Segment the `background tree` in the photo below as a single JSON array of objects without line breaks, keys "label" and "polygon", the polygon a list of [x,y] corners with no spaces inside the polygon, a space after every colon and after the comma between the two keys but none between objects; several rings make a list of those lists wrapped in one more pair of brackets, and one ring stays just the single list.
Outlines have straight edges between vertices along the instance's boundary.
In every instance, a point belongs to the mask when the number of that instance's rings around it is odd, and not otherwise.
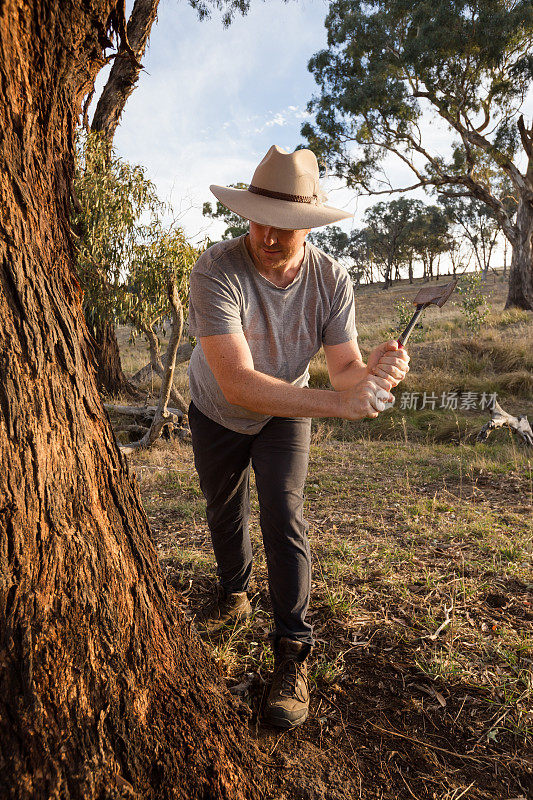
[{"label": "background tree", "polygon": [[[414,251],[422,261],[424,278],[432,279],[434,275],[434,265],[441,255],[449,251],[450,247],[450,221],[447,213],[437,205],[424,206],[420,208],[413,220],[411,240]],[[412,268],[410,268],[410,277],[412,283]],[[437,270],[437,280],[439,275]]]},{"label": "background tree", "polygon": [[365,212],[366,234],[368,245],[377,263],[380,267],[384,280],[384,289],[390,288],[394,279],[399,279],[401,267],[407,262],[412,251],[412,241],[414,225],[414,221],[421,212],[423,205],[421,201],[404,198],[387,202],[381,202],[377,203]]},{"label": "background tree", "polygon": [[0,229],[0,621],[0,782],[4,796],[15,798],[158,798],[258,798],[259,755],[232,707],[204,649],[178,607],[177,598],[162,576],[135,479],[119,451],[97,390],[90,345],[75,274],[69,208],[74,169],[73,123],[103,61],[104,33],[117,30],[121,6],[107,0],[61,3],[42,0],[9,0],[0,6],[0,194],[3,208]]},{"label": "background tree", "polygon": [[[153,327],[169,316],[168,283],[176,287],[178,301],[183,312],[188,306],[188,276],[200,252],[188,242],[182,229],[163,225],[161,218],[164,206],[157,197],[154,184],[146,178],[143,167],[133,167],[118,157],[103,136],[91,132],[82,137],[79,144],[75,184],[78,200],[78,211],[74,220],[79,231],[77,269],[80,280],[85,290],[84,310],[87,323],[94,336],[96,329],[118,323],[131,326],[133,341],[136,333],[143,334],[149,343],[151,359],[149,368],[162,378],[164,373],[158,337]],[[171,400],[183,413],[187,410],[185,401],[174,387],[171,391]],[[109,392],[109,386],[99,361],[97,376],[100,389]],[[112,386],[117,393],[125,388],[118,382]]]},{"label": "background tree", "polygon": [[[315,54],[308,65],[322,91],[308,106],[316,115],[316,125],[304,124],[302,131],[312,148],[352,185],[373,192],[405,191],[419,187],[447,187],[447,194],[473,197],[489,205],[513,248],[507,305],[533,310],[533,128],[527,128],[520,112],[532,82],[533,6],[529,0],[448,0],[436,3],[406,3],[402,0],[376,0],[370,4],[361,0],[333,0],[327,17],[328,49]],[[419,124],[425,110],[438,114],[458,140],[452,157],[448,160],[431,147]],[[393,188],[378,172],[384,156],[395,154],[414,176],[413,185]],[[501,181],[487,177],[487,160],[498,175],[508,177],[519,201],[515,222],[500,194]]]},{"label": "background tree", "polygon": [[153,217],[161,208],[154,186],[147,180],[141,167],[133,167],[117,157],[107,139],[101,133],[88,133],[79,136],[75,180],[77,246],[78,252],[77,271],[85,293],[83,306],[87,325],[93,337],[99,390],[108,394],[125,393],[136,397],[136,391],[123,374],[114,325],[124,314],[124,281],[141,233],[141,218],[145,213]]},{"label": "background tree", "polygon": [[309,234],[308,239],[318,247],[339,261],[342,262],[350,258],[350,253],[351,235],[342,230],[338,225],[330,225],[324,228],[316,230]]},{"label": "background tree", "polygon": [[442,204],[455,228],[468,242],[472,251],[475,265],[484,278],[489,270],[491,258],[497,241],[500,228],[496,219],[490,208],[485,204],[471,197],[442,197]]},{"label": "background tree", "polygon": [[[77,232],[77,271],[84,290],[83,306],[87,325],[97,343],[97,379],[100,390],[109,393],[129,392],[129,385],[123,376],[119,357],[115,358],[114,349],[118,347],[114,333],[114,323],[125,319],[130,301],[125,289],[127,275],[138,251],[142,239],[147,237],[150,226],[162,208],[153,184],[147,180],[142,167],[133,167],[119,158],[102,135],[91,133],[80,138],[74,187],[77,199],[77,212],[74,218]],[[149,216],[146,223],[140,222],[143,217]]]},{"label": "background tree", "polygon": [[[97,103],[91,126],[92,132],[99,133],[111,148],[114,135],[127,101],[136,85],[142,67],[141,60],[146,48],[152,26],[156,19],[159,0],[135,0],[131,15],[123,35],[123,46],[115,56],[109,76]],[[90,294],[86,305],[87,321],[94,337],[94,350],[97,363],[99,387],[108,394],[121,393],[134,394],[133,388],[123,373],[114,324],[110,315],[102,315],[91,308]],[[87,111],[93,96],[94,89],[89,93],[84,106],[84,120],[88,130]],[[120,14],[116,17],[124,29],[124,17]]]},{"label": "background tree", "polygon": [[347,234],[339,226],[332,225],[312,233],[308,237],[311,242],[346,266],[351,277],[356,287],[363,282],[372,282],[373,278],[372,271],[372,255],[368,245],[366,231],[356,229]]},{"label": "background tree", "polygon": [[[116,14],[117,24],[121,25],[122,43],[120,51],[113,55],[113,64],[107,81],[98,100],[91,124],[91,131],[101,133],[110,146],[127,101],[136,86],[142,67],[141,63],[149,38],[152,26],[156,20],[159,0],[136,0],[126,28],[124,21],[124,0],[117,7],[123,10]],[[132,388],[122,371],[120,356],[114,325],[110,319],[100,319],[97,315],[96,324],[92,326],[94,338],[94,351],[98,366],[100,386],[109,394],[121,391],[131,394]],[[197,10],[200,20],[209,16],[214,8],[224,12],[223,21],[224,26],[230,25],[235,13],[245,14],[249,10],[250,0],[189,0],[189,4]],[[88,109],[93,96],[91,91],[84,104],[84,121],[88,130]],[[103,47],[109,47],[112,43],[102,34]]]},{"label": "background tree", "polygon": [[374,270],[374,258],[369,243],[368,231],[365,228],[353,230],[350,235],[350,240],[349,253],[351,261],[351,265],[349,271],[355,284],[356,288],[362,283],[372,283],[374,280],[373,268]]},{"label": "background tree", "polygon": [[[182,228],[164,228],[157,217],[150,226],[147,240],[138,245],[124,289],[124,320],[131,323],[133,338],[136,332],[144,334],[149,344],[150,358],[149,370],[164,379],[169,369],[181,360],[178,356],[179,350],[188,358],[193,350],[188,340],[180,346],[180,341],[188,306],[190,272],[200,253],[186,238]],[[165,323],[169,316],[174,320],[178,315],[180,331],[177,342],[169,341],[165,355],[161,356],[159,341],[155,328],[157,324],[165,334]],[[170,379],[169,400],[185,414],[188,410],[188,405],[175,386]],[[137,373],[139,381],[146,367]],[[175,336],[176,322],[172,326],[172,336]]]}]

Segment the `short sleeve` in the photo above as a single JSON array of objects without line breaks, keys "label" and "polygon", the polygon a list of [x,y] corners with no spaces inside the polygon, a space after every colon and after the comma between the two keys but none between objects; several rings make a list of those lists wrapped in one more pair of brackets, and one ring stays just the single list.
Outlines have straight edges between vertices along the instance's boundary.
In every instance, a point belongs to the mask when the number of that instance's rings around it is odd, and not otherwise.
[{"label": "short sleeve", "polygon": [[323,327],[322,334],[322,342],[326,345],[334,345],[343,343],[357,338],[357,330],[355,320],[355,302],[352,282],[347,271],[343,269],[339,277],[329,315]]},{"label": "short sleeve", "polygon": [[224,278],[223,273],[204,268],[197,264],[192,270],[190,279],[189,320],[189,332],[197,338],[220,334],[237,333],[242,331],[240,308],[239,302],[234,290]]}]

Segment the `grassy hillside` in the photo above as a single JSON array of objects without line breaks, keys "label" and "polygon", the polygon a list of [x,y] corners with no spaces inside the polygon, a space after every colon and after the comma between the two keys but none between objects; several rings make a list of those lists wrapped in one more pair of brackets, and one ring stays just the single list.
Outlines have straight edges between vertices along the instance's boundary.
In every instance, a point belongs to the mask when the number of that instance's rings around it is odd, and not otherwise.
[{"label": "grassy hillside", "polygon": [[[533,453],[505,431],[498,431],[483,445],[474,445],[471,435],[489,419],[488,410],[400,409],[401,393],[475,392],[496,393],[503,408],[513,413],[532,413],[533,314],[502,311],[506,286],[500,279],[490,281],[490,319],[479,335],[471,338],[458,309],[451,306],[426,314],[423,341],[410,345],[411,370],[405,383],[396,389],[397,406],[376,420],[355,423],[315,420],[305,507],[314,565],[310,615],[318,642],[311,663],[312,702],[309,722],[295,732],[283,733],[259,725],[259,714],[273,660],[268,641],[270,618],[266,569],[254,494],[252,526],[255,560],[252,600],[254,615],[249,625],[206,642],[241,710],[249,719],[272,770],[272,798],[391,799],[489,800],[533,797],[533,475]],[[189,443],[159,443],[154,449],[131,456],[167,579],[180,593],[184,610],[192,616],[213,598],[215,572],[204,508]],[[357,296],[360,343],[365,352],[394,332],[394,301],[417,291],[404,285],[386,293],[374,287],[361,290]],[[125,369],[141,367],[146,354],[125,344],[121,331]],[[312,368],[313,385],[328,385],[320,355]]]}]

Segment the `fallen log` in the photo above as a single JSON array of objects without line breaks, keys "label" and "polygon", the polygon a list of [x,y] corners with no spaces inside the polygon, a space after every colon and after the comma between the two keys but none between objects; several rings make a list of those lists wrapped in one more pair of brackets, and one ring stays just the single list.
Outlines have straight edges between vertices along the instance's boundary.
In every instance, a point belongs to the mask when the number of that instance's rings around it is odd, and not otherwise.
[{"label": "fallen log", "polygon": [[[149,415],[154,416],[158,406],[153,405],[147,406],[121,406],[110,403],[103,403],[107,411],[111,411],[117,414],[135,416],[141,417]],[[181,409],[171,407],[166,410],[171,414],[172,414],[181,419],[184,415]]]},{"label": "fallen log", "polygon": [[533,431],[527,417],[523,415],[516,417],[506,412],[495,402],[492,409],[492,419],[481,429],[476,438],[476,442],[485,442],[494,429],[503,427],[507,427],[521,438],[526,445],[533,446]]}]

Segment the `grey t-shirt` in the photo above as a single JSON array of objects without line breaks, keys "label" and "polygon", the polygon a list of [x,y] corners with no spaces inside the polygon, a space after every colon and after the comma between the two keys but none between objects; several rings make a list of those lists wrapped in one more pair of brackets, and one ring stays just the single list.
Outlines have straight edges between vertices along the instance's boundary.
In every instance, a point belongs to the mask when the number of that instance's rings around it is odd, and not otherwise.
[{"label": "grey t-shirt", "polygon": [[[193,267],[190,282],[189,332],[198,339],[207,336],[242,332],[247,340],[256,370],[301,387],[308,385],[310,359],[319,351],[322,344],[336,345],[356,338],[353,286],[346,269],[310,243],[306,241],[304,259],[294,281],[285,288],[277,287],[257,271],[245,245],[245,235],[235,239],[218,243],[204,252]],[[234,431],[249,434],[256,434],[271,417],[227,402],[206,360],[199,340],[189,363],[189,378],[191,398],[197,408],[214,421]]]}]

